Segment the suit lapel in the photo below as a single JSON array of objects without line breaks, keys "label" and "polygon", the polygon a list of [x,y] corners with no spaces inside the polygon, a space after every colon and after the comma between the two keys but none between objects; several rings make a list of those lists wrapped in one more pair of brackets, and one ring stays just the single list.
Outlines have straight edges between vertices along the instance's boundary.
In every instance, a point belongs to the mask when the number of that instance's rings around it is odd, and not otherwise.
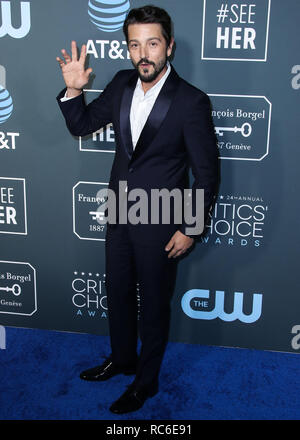
[{"label": "suit lapel", "polygon": [[[159,94],[150,113],[145,125],[142,131],[136,146],[132,154],[131,161],[137,159],[149,146],[156,135],[166,116],[177,90],[180,78],[172,67],[172,69]],[[130,132],[130,126],[129,129]]]},{"label": "suit lapel", "polygon": [[136,70],[129,80],[124,90],[121,103],[120,110],[120,129],[122,142],[129,159],[131,158],[133,152],[133,148],[131,132],[130,121],[130,112],[133,95],[135,88],[138,76]]},{"label": "suit lapel", "polygon": [[176,93],[180,79],[172,66],[171,71],[157,98],[139,138],[138,142],[134,150],[133,149],[130,121],[130,112],[133,95],[138,77],[135,71],[125,87],[122,98],[120,109],[120,130],[122,142],[129,159],[132,161],[138,158],[152,142],[166,116],[172,101]]}]

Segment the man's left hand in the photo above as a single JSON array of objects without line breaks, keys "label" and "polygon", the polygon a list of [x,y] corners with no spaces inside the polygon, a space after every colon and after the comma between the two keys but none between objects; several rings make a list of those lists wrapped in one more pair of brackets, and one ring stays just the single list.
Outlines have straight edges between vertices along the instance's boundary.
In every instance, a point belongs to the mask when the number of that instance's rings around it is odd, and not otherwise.
[{"label": "man's left hand", "polygon": [[166,251],[170,251],[168,255],[168,259],[169,258],[173,257],[174,258],[179,256],[185,253],[192,245],[194,241],[194,239],[185,235],[181,232],[178,230],[172,237],[168,243],[165,248]]}]

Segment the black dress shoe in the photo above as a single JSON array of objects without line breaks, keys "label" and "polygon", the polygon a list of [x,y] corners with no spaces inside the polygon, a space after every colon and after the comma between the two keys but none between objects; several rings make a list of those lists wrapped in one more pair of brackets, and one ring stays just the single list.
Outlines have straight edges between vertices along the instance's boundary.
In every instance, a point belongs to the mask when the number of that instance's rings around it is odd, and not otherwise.
[{"label": "black dress shoe", "polygon": [[147,398],[152,397],[158,392],[158,385],[150,391],[138,387],[134,384],[131,384],[125,392],[121,395],[119,399],[114,402],[110,407],[110,411],[116,414],[122,414],[135,411],[142,407]]},{"label": "black dress shoe", "polygon": [[80,378],[84,380],[93,381],[103,381],[107,380],[116,375],[121,374],[130,375],[136,373],[136,366],[131,366],[122,368],[115,366],[110,358],[107,358],[103,364],[84,371],[80,374]]}]

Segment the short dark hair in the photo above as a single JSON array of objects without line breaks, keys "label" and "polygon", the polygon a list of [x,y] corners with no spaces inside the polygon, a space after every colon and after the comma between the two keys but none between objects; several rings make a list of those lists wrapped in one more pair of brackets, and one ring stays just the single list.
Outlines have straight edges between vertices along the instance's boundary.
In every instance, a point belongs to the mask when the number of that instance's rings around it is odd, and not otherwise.
[{"label": "short dark hair", "polygon": [[168,13],[164,9],[151,5],[148,5],[138,8],[131,9],[128,14],[125,21],[123,27],[123,31],[128,44],[128,26],[132,24],[155,23],[160,24],[162,28],[162,32],[168,47],[171,41],[172,35],[172,24],[171,19]]}]

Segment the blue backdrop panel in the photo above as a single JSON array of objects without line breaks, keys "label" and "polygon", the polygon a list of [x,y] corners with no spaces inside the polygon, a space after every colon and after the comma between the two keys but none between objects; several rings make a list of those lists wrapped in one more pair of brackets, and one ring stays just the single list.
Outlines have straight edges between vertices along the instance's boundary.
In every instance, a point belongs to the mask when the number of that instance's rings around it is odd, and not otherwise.
[{"label": "blue backdrop panel", "polygon": [[[296,0],[283,3],[279,0],[191,0],[187,3],[180,0],[151,0],[152,4],[163,7],[171,14],[174,24],[176,47],[173,64],[180,75],[210,96],[220,155],[221,186],[204,235],[193,251],[181,260],[172,306],[173,310],[170,337],[173,341],[296,352],[300,349],[300,332],[298,196],[300,62],[298,53],[299,39],[300,3]],[[145,4],[139,0],[22,1],[0,1],[0,146],[1,164],[0,187],[0,323],[4,325],[103,334],[108,334],[104,260],[105,228],[97,222],[98,191],[107,187],[115,151],[114,132],[111,125],[83,138],[72,137],[67,129],[54,98],[64,85],[59,67],[55,59],[62,47],[69,50],[71,40],[76,40],[78,47],[87,43],[88,64],[94,70],[85,92],[87,103],[95,98],[119,69],[132,68],[121,27],[127,11]]]}]

